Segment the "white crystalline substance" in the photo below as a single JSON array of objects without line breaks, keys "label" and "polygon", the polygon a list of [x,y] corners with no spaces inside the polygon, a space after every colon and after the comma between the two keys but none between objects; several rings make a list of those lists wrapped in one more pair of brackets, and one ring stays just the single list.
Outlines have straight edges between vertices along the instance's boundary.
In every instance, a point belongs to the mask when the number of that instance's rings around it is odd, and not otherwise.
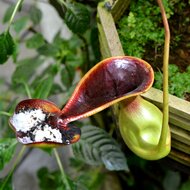
[{"label": "white crystalline substance", "polygon": [[37,142],[41,142],[46,140],[51,142],[51,141],[59,143],[62,143],[62,136],[59,130],[57,129],[52,129],[51,126],[47,125],[46,124],[43,128],[43,131],[42,129],[40,130],[35,130],[33,134],[35,135],[35,141]]},{"label": "white crystalline substance", "polygon": [[37,110],[32,110],[16,113],[13,116],[11,122],[14,127],[17,130],[15,131],[20,131],[25,133],[26,132],[31,130],[31,128],[37,126],[37,125],[45,120],[46,114],[40,109],[35,109]]},{"label": "white crystalline substance", "polygon": [[19,142],[23,143],[24,144],[28,144],[33,143],[33,142],[30,137],[26,137],[26,136],[22,138],[18,137]]},{"label": "white crystalline substance", "polygon": [[[52,142],[62,143],[62,135],[59,129],[52,128],[51,126],[45,123],[46,114],[40,109],[36,109],[34,110],[30,110],[17,113],[14,114],[11,120],[12,125],[13,125],[17,132],[20,131],[24,133],[30,133],[30,135],[27,135],[21,138],[22,137],[18,137],[18,139],[21,143],[26,144],[28,144],[36,142],[41,142],[45,141]],[[32,139],[31,137],[32,135]]]}]

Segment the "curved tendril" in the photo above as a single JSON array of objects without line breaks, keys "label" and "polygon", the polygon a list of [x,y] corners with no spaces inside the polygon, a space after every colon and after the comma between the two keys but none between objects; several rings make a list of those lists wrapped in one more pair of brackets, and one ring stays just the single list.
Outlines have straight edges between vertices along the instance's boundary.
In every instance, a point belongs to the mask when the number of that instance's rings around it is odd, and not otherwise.
[{"label": "curved tendril", "polygon": [[159,5],[162,17],[164,27],[165,31],[165,40],[164,49],[163,66],[163,118],[161,135],[158,148],[161,149],[167,138],[168,123],[169,117],[169,108],[168,104],[169,100],[168,89],[168,69],[169,55],[170,37],[170,31],[168,22],[165,10],[163,5],[162,0],[157,0],[158,5]]}]

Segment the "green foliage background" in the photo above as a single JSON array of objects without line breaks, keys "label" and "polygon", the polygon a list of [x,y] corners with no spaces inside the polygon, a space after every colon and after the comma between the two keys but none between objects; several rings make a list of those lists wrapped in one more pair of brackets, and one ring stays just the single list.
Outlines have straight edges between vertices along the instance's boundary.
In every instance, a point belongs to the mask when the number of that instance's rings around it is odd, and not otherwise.
[{"label": "green foliage background", "polygon": [[[160,62],[163,59],[159,59],[155,64],[154,57],[150,57],[158,55],[162,57],[163,53],[164,41],[164,30],[162,25],[162,21],[160,15],[159,7],[157,6],[156,1],[150,0],[151,1],[135,0],[130,3],[130,9],[128,15],[124,17],[119,21],[118,26],[118,31],[124,51],[126,55],[130,55],[145,59],[154,67],[155,73],[155,80],[154,87],[162,90],[162,70]],[[189,66],[186,71],[181,72],[179,68],[175,64],[170,62],[169,69],[169,93],[177,96],[181,98],[185,98],[185,94],[190,92],[190,83]],[[170,24],[170,20],[175,13],[180,10],[181,12],[187,6],[189,6],[189,2],[184,3],[184,1],[175,0],[171,1],[163,0],[163,1],[169,22]],[[172,31],[171,47],[171,51],[176,47],[178,43],[181,39],[180,34],[176,34],[175,35],[176,31]],[[187,21],[184,20],[182,24],[186,24]]]}]

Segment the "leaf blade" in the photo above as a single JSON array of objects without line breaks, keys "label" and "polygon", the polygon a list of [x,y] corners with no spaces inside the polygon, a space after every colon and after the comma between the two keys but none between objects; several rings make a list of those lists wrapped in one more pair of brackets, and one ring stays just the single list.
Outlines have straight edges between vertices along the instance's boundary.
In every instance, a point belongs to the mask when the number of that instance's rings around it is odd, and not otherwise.
[{"label": "leaf blade", "polygon": [[35,49],[39,48],[45,44],[45,41],[42,35],[43,34],[38,33],[36,34],[34,34],[31,38],[27,39],[26,43],[26,47],[28,48],[32,48],[31,49],[33,48]]},{"label": "leaf blade", "polygon": [[48,97],[50,92],[53,85],[53,78],[51,75],[47,77],[40,81],[36,88],[34,93],[32,97],[34,98],[45,99]]},{"label": "leaf blade", "polygon": [[61,80],[63,84],[67,89],[71,87],[74,79],[75,71],[73,67],[68,65],[64,65],[66,66],[63,68],[62,67],[61,74]]},{"label": "leaf blade", "polygon": [[42,18],[42,13],[40,9],[33,5],[34,6],[31,6],[29,14],[30,18],[32,21],[34,25],[35,25],[39,24]]},{"label": "leaf blade", "polygon": [[3,64],[8,60],[9,56],[13,55],[13,54],[15,50],[15,43],[10,33],[9,34],[9,30],[8,32],[3,32],[5,33],[0,34],[0,59],[1,57],[0,61],[0,64]]},{"label": "leaf blade", "polygon": [[14,152],[16,148],[17,140],[14,138],[2,138],[4,139],[0,139],[0,159],[1,157],[0,162],[0,170],[2,170],[7,163],[11,160],[14,154]]},{"label": "leaf blade", "polygon": [[81,34],[85,32],[88,28],[90,24],[90,14],[88,10],[83,4],[77,3],[69,3],[67,4],[66,5],[67,9],[64,18],[67,25],[74,33],[79,33]]},{"label": "leaf blade", "polygon": [[104,164],[105,167],[109,170],[123,170],[128,171],[129,169],[128,168],[126,159],[124,155],[116,141],[111,137],[102,129],[92,126],[83,126],[81,130],[82,136],[81,134],[81,139],[79,142],[72,145],[73,151],[75,156],[80,159],[91,165],[99,165]]},{"label": "leaf blade", "polygon": [[17,65],[16,69],[13,74],[12,77],[13,85],[16,84],[22,83],[26,83],[26,82],[28,83],[31,78],[35,73],[36,70],[38,66],[42,64],[44,60],[39,57],[33,57],[31,58],[27,58],[22,60],[17,63]]}]

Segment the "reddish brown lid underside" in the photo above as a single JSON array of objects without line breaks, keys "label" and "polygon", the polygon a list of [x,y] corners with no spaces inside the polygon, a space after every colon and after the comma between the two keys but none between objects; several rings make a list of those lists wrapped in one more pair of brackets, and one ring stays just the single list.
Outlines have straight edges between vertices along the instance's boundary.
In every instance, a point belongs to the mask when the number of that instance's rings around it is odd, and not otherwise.
[{"label": "reddish brown lid underside", "polygon": [[150,65],[146,62],[140,59],[132,57],[126,56],[120,57],[114,57],[106,59],[101,62],[92,68],[82,79],[75,90],[72,96],[62,111],[63,115],[62,116],[63,118],[67,118],[68,121],[72,121],[84,117],[89,116],[108,107],[109,106],[127,97],[140,94],[148,90],[152,85],[154,78],[153,70]]}]

